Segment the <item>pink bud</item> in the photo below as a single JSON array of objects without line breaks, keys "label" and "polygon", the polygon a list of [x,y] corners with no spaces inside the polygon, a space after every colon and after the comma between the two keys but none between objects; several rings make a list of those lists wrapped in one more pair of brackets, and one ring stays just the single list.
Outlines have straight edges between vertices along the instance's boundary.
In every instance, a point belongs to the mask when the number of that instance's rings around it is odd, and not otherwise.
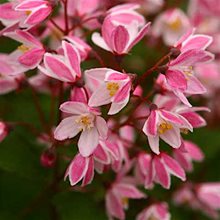
[{"label": "pink bud", "polygon": [[49,168],[54,166],[54,165],[56,161],[56,156],[54,152],[47,150],[48,151],[44,151],[41,155],[40,160],[42,166],[45,167]]}]

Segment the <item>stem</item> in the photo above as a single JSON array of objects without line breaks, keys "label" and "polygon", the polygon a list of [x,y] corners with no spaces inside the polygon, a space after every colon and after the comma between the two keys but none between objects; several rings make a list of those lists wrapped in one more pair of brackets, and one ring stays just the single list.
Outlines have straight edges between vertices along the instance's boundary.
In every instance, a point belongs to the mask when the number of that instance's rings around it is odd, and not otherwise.
[{"label": "stem", "polygon": [[52,19],[50,19],[50,21],[57,29],[63,33],[65,33],[65,31]]},{"label": "stem", "polygon": [[[64,90],[63,86],[63,82],[60,82],[59,87],[59,92],[58,105],[58,109],[61,104],[62,104],[63,100]],[[61,115],[62,116],[60,109],[58,112],[57,124],[58,123],[59,123],[61,119]]]},{"label": "stem", "polygon": [[144,81],[147,76],[149,75],[161,65],[164,61],[170,57],[171,53],[170,51],[169,53],[162,57],[154,66],[149,69],[142,75],[141,75],[139,79],[137,80],[136,85],[138,85],[143,81]]},{"label": "stem", "polygon": [[67,12],[68,8],[68,0],[65,0],[63,1],[64,5],[64,14],[65,26],[65,30],[64,32],[67,36],[69,32],[69,27],[68,16]]},{"label": "stem", "polygon": [[42,126],[44,129],[44,130],[49,132],[50,130],[48,126],[43,112],[40,104],[39,101],[37,94],[35,89],[30,85],[30,86],[32,93],[33,100],[38,114],[39,118],[40,121]]}]

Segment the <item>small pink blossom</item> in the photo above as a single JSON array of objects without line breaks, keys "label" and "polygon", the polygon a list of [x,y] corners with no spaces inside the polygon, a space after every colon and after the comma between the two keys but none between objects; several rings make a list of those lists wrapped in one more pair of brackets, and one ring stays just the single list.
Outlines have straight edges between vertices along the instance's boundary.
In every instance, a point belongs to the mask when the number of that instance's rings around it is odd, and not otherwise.
[{"label": "small pink blossom", "polygon": [[152,219],[159,220],[170,220],[171,218],[170,214],[168,210],[168,206],[167,203],[164,202],[162,203],[153,204],[145,209],[140,213],[138,215],[136,219],[137,220],[154,220]]},{"label": "small pink blossom", "polygon": [[161,34],[165,43],[166,44],[170,46],[174,44],[190,27],[190,23],[188,18],[182,10],[176,8],[174,9],[170,9],[162,13],[155,19],[155,23],[153,24],[152,31],[154,36],[159,37]]},{"label": "small pink blossom", "polygon": [[85,60],[87,59],[85,58],[87,58],[89,54],[92,49],[88,44],[81,39],[75,36],[68,36],[64,38],[66,40],[75,46],[79,53],[82,61]]},{"label": "small pink blossom", "polygon": [[133,184],[125,182],[120,181],[116,181],[116,182],[112,184],[109,190],[108,190],[105,198],[106,202],[106,208],[109,219],[112,219],[113,217],[123,220],[125,219],[125,215],[124,210],[128,208],[128,199],[140,199],[145,197],[145,195],[136,188]]},{"label": "small pink blossom", "polygon": [[155,108],[151,110],[150,114],[144,125],[142,130],[147,136],[151,150],[155,153],[158,154],[160,153],[159,148],[159,137],[172,147],[175,148],[179,148],[181,144],[181,137],[180,133],[182,129],[184,129],[192,131],[192,127],[191,125],[185,118],[178,114],[168,111],[161,109],[157,109],[155,106]]},{"label": "small pink blossom", "polygon": [[93,33],[92,37],[92,41],[97,45],[106,50],[118,55],[120,55],[128,53],[132,48],[135,45],[144,37],[148,30],[150,25],[150,23],[148,23],[140,29],[139,26],[138,21],[134,20],[132,23],[126,24],[120,24],[119,22],[115,22],[114,18],[115,17],[110,14],[110,15],[106,17],[102,25],[102,36],[98,33]]},{"label": "small pink blossom", "polygon": [[8,126],[4,123],[5,122],[0,121],[0,142],[1,142],[7,137],[9,130]]},{"label": "small pink blossom", "polygon": [[65,113],[69,114],[69,116],[62,120],[55,130],[54,135],[55,139],[60,140],[64,140],[68,138],[72,138],[76,136],[80,131],[81,133],[78,143],[79,151],[82,156],[86,157],[92,154],[98,144],[100,138],[106,139],[107,135],[108,128],[106,123],[104,119],[98,115],[101,114],[96,109],[90,108],[86,103],[69,101],[64,103],[60,106],[60,110]]},{"label": "small pink blossom", "polygon": [[65,41],[62,41],[62,47],[65,55],[46,53],[44,55],[44,67],[42,66],[38,66],[39,70],[43,73],[50,77],[66,82],[72,83],[76,81],[77,79],[81,77],[80,63],[81,61],[78,51],[72,44]]},{"label": "small pink blossom", "polygon": [[204,155],[200,148],[197,145],[190,141],[183,141],[183,142],[182,146],[178,149],[174,149],[173,151],[174,153],[174,157],[179,163],[186,171],[192,171],[193,167],[192,162],[195,161],[201,162],[204,158]]},{"label": "small pink blossom", "polygon": [[11,71],[8,71],[8,75],[16,75],[27,71],[36,68],[39,63],[40,63],[45,52],[45,50],[43,46],[40,41],[30,34],[29,32],[20,30],[17,30],[13,32],[8,32],[4,34],[4,35],[21,43],[22,43],[17,49],[10,54],[6,60],[6,63],[11,66],[9,67]]},{"label": "small pink blossom", "polygon": [[82,186],[84,186],[88,184],[93,180],[94,174],[94,161],[92,156],[88,157],[84,157],[80,154],[77,154],[72,161],[69,166],[67,170],[65,175],[65,179],[66,179],[68,175],[70,182],[70,184],[73,186],[77,184],[78,182],[82,180]]},{"label": "small pink blossom", "polygon": [[24,0],[15,7],[15,11],[17,11],[25,13],[26,16],[24,21],[23,22],[25,26],[32,26],[38,24],[48,17],[52,10],[52,6],[49,1],[43,0]]},{"label": "small pink blossom", "polygon": [[171,174],[179,178],[183,181],[187,180],[186,179],[185,172],[178,162],[171,157],[165,153],[161,153],[158,157],[157,155],[151,156],[150,154],[141,153],[138,157],[137,165],[136,170],[136,174],[139,180],[144,183],[145,188],[149,189],[153,187],[154,183],[154,182],[158,183],[162,186],[167,189],[169,189],[171,184],[171,178],[170,176]]},{"label": "small pink blossom", "polygon": [[112,103],[109,111],[108,114],[111,115],[118,113],[128,102],[129,101],[131,86],[131,79],[129,75],[124,73],[121,73],[111,69],[103,68],[96,68],[98,69],[93,69],[85,71],[85,75],[87,84],[93,93],[92,94],[89,100],[89,105],[93,107],[96,107]]}]

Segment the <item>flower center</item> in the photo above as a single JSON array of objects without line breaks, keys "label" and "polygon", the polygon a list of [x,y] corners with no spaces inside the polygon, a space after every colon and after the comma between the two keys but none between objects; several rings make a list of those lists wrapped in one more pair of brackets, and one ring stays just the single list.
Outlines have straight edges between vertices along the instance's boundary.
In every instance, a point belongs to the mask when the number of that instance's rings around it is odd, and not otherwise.
[{"label": "flower center", "polygon": [[123,206],[127,207],[129,202],[128,198],[126,197],[125,197],[121,198],[121,199]]},{"label": "flower center", "polygon": [[28,10],[26,11],[25,12],[25,13],[27,16],[31,14],[31,12],[32,11]]},{"label": "flower center", "polygon": [[193,67],[191,66],[186,67],[183,71],[183,72],[186,76],[187,81],[191,75],[192,77],[193,73]]},{"label": "flower center", "polygon": [[111,97],[115,95],[119,89],[119,84],[114,82],[108,82],[106,85],[106,87],[109,92],[109,94]]},{"label": "flower center", "polygon": [[77,118],[76,123],[78,123],[80,126],[80,130],[82,130],[91,129],[93,126],[93,122],[94,118],[91,116],[85,115],[87,116],[83,115],[85,116],[81,116],[78,120]]},{"label": "flower center", "polygon": [[153,215],[148,216],[150,217],[146,219],[148,220],[160,220],[152,214]]},{"label": "flower center", "polygon": [[181,28],[182,24],[181,19],[180,18],[176,18],[176,19],[172,21],[169,23],[168,24],[169,28],[173,30],[173,31],[177,31]]},{"label": "flower center", "polygon": [[159,129],[158,130],[160,134],[163,134],[168,130],[172,129],[173,127],[170,123],[164,122],[159,125]]},{"label": "flower center", "polygon": [[184,134],[188,134],[189,132],[189,130],[185,128],[181,128],[180,131]]},{"label": "flower center", "polygon": [[18,50],[22,51],[24,53],[30,50],[31,49],[27,46],[23,44],[19,46],[18,45]]}]

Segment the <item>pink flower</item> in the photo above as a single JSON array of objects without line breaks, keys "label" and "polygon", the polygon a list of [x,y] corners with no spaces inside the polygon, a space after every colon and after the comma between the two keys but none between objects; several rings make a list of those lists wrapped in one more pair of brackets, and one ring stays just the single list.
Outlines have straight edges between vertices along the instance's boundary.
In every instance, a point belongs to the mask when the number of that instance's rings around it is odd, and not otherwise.
[{"label": "pink flower", "polygon": [[38,66],[39,70],[43,73],[50,77],[60,80],[64,82],[70,82],[68,83],[74,82],[79,78],[81,77],[80,62],[80,56],[77,49],[70,43],[66,42],[67,41],[62,41],[62,46],[64,53],[64,55],[57,54],[45,53],[44,58],[44,67],[42,66]]},{"label": "pink flower", "polygon": [[79,53],[82,61],[86,59],[87,58],[89,54],[92,49],[88,44],[81,39],[75,36],[68,36],[64,38],[64,39],[68,41],[75,46]]},{"label": "pink flower", "polygon": [[201,161],[204,159],[204,155],[200,148],[197,145],[190,141],[183,141],[183,142],[182,146],[178,149],[174,149],[174,157],[179,163],[186,171],[192,171],[193,167],[192,162],[193,160],[196,161],[200,162]]},{"label": "pink flower", "polygon": [[198,185],[197,192],[198,197],[203,204],[206,205],[211,208],[215,210],[216,210],[220,209],[220,183],[218,182],[214,183],[215,182],[211,183],[203,183]]},{"label": "pink flower", "polygon": [[170,220],[171,218],[170,214],[168,210],[168,206],[167,203],[163,202],[164,203],[160,203],[154,204],[150,206],[145,209],[140,213],[138,215],[136,219],[137,220],[166,220]]},{"label": "pink flower", "polygon": [[18,23],[21,22],[21,24],[24,23],[20,21],[23,21],[25,17],[25,13],[19,11],[15,11],[14,9],[16,5],[17,2],[12,1],[14,2],[9,2],[1,4],[0,5],[0,20],[3,24],[5,26],[9,26],[9,27]]},{"label": "pink flower", "polygon": [[71,16],[77,16],[77,15],[81,17],[85,17],[87,14],[87,16],[93,13],[100,5],[100,0],[78,0],[77,2],[74,0],[69,0],[68,3],[68,14]]},{"label": "pink flower", "polygon": [[49,15],[52,11],[52,7],[49,1],[43,0],[24,0],[15,7],[15,11],[17,11],[22,12],[26,14],[26,17],[24,21],[23,22],[25,26],[32,26],[38,24],[48,17]]},{"label": "pink flower", "polygon": [[90,108],[86,103],[69,101],[64,103],[60,106],[60,110],[65,113],[69,114],[69,116],[62,120],[55,130],[54,135],[55,139],[60,140],[64,140],[68,138],[72,138],[76,136],[80,132],[82,131],[78,143],[79,151],[82,156],[86,157],[92,154],[98,144],[100,138],[106,139],[107,135],[108,128],[106,123],[104,119],[98,115],[101,115],[96,109]]},{"label": "pink flower", "polygon": [[159,137],[172,147],[175,148],[179,148],[181,144],[181,137],[180,133],[182,129],[184,129],[192,131],[192,127],[191,125],[185,118],[178,114],[168,111],[161,109],[157,109],[156,107],[151,110],[150,114],[143,127],[143,132],[147,135],[149,143],[151,149],[154,153],[158,154],[160,153],[159,148]]},{"label": "pink flower", "polygon": [[131,85],[131,79],[129,75],[124,73],[121,73],[111,69],[103,68],[95,68],[97,69],[93,69],[85,71],[85,75],[87,84],[88,86],[93,92],[89,100],[89,106],[95,107],[105,105],[111,103],[111,107],[108,113],[108,114],[112,115],[117,113],[128,103],[130,95]]},{"label": "pink flower", "polygon": [[82,180],[82,186],[84,186],[88,184],[93,180],[94,174],[94,161],[92,156],[88,157],[84,157],[80,154],[77,154],[72,161],[69,166],[67,170],[65,176],[65,180],[69,175],[70,184],[73,186],[77,184],[78,182]]},{"label": "pink flower", "polygon": [[174,44],[190,27],[190,23],[188,18],[185,14],[184,12],[179,9],[175,8],[176,9],[170,9],[160,14],[155,20],[155,22],[152,28],[153,35],[157,37],[161,35],[165,43],[166,44],[170,46]]},{"label": "pink flower", "polygon": [[98,33],[93,33],[92,37],[92,41],[97,45],[102,48],[115,54],[120,55],[128,53],[134,45],[138,43],[145,35],[149,29],[150,23],[148,23],[143,27],[140,30],[138,21],[135,20],[131,23],[125,24],[121,24],[121,23],[114,20],[114,15],[109,14],[105,19],[102,25],[102,30],[101,28],[102,36]]},{"label": "pink flower", "polygon": [[186,99],[184,94],[202,94],[206,92],[205,87],[201,83],[194,75],[193,68],[196,64],[211,61],[214,55],[204,50],[211,44],[212,40],[211,36],[194,34],[194,29],[185,34],[174,46],[180,50],[180,55],[175,59],[170,61],[168,65],[168,69],[165,74],[166,76],[167,83],[170,87],[170,90],[173,90],[174,94],[185,104],[191,106]]},{"label": "pink flower", "polygon": [[178,162],[171,157],[165,153],[161,153],[159,156],[155,155],[152,157],[151,155],[142,153],[138,156],[138,158],[136,170],[136,174],[138,178],[142,183],[143,180],[145,188],[152,188],[154,181],[158,183],[162,186],[167,189],[169,189],[171,184],[170,176],[171,174],[179,178],[183,181],[187,180],[186,179],[185,173],[183,169],[178,163]]},{"label": "pink flower", "polygon": [[17,49],[10,54],[6,60],[6,61],[10,67],[11,71],[8,71],[8,75],[16,75],[29,70],[36,68],[39,63],[40,63],[44,53],[45,53],[45,48],[44,50],[43,46],[40,41],[39,41],[29,33],[27,31],[17,30],[13,32],[10,32],[4,34],[4,35],[22,43]]},{"label": "pink flower", "polygon": [[125,214],[123,209],[127,209],[128,207],[128,199],[140,199],[145,197],[145,195],[136,188],[133,184],[119,181],[120,182],[117,182],[113,183],[109,190],[108,190],[105,198],[106,202],[106,208],[109,219],[112,219],[112,217],[119,218],[117,219],[124,220],[125,218]]},{"label": "pink flower", "polygon": [[0,142],[2,142],[7,136],[9,132],[8,126],[4,123],[5,122],[0,121]]},{"label": "pink flower", "polygon": [[188,183],[175,192],[174,196],[174,200],[176,204],[181,205],[187,203],[192,209],[196,209],[201,211],[213,219],[218,219],[219,216],[218,211],[220,208],[220,183],[218,182],[215,182],[211,183],[202,183],[198,184]]},{"label": "pink flower", "polygon": [[52,10],[52,7],[49,1],[39,0],[18,0],[13,2],[1,4],[0,7],[0,19],[6,27],[7,26],[11,26],[16,24],[20,27],[23,28],[27,28],[33,27],[33,26],[38,24],[48,17]]}]

